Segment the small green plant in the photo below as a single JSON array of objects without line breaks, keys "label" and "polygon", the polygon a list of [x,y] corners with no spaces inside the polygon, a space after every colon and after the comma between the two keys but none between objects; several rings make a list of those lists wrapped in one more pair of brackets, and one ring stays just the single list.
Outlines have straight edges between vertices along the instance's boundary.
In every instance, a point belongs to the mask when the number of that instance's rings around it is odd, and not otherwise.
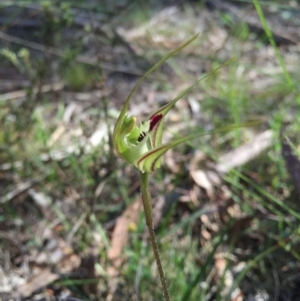
[{"label": "small green plant", "polygon": [[26,48],[22,48],[16,53],[11,50],[7,48],[5,48],[1,50],[0,54],[3,56],[12,64],[19,70],[19,72],[31,78],[33,77],[32,63],[29,50]]},{"label": "small green plant", "polygon": [[66,83],[70,88],[76,91],[80,91],[90,86],[94,83],[96,82],[97,78],[95,74],[90,70],[84,66],[79,64],[75,64],[77,65],[67,67],[67,69],[64,73],[63,76]]},{"label": "small green plant", "polygon": [[[136,121],[136,117],[128,116],[127,112],[131,98],[139,84],[153,71],[169,58],[177,53],[196,39],[198,34],[163,58],[142,76],[130,93],[125,102],[114,128],[113,137],[114,148],[119,156],[136,167],[140,170],[140,176],[141,190],[146,221],[149,233],[152,247],[157,265],[162,285],[164,297],[166,301],[171,301],[166,282],[154,231],[152,212],[152,203],[148,185],[149,174],[157,169],[161,166],[161,157],[170,149],[180,144],[204,135],[203,133],[199,133],[191,134],[162,145],[163,124],[165,116],[176,103],[180,99],[185,95],[200,81],[209,76],[228,63],[228,62],[204,76],[182,92],[170,102],[155,112],[144,122],[137,126]],[[249,126],[249,124],[242,124],[229,126],[220,130],[225,131],[244,126]]]}]

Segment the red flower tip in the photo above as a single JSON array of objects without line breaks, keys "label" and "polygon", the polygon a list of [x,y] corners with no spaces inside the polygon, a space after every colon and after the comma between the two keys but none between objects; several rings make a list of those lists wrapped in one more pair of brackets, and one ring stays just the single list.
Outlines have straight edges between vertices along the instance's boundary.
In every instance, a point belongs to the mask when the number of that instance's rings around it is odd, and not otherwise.
[{"label": "red flower tip", "polygon": [[157,114],[159,115],[155,115],[151,117],[150,118],[150,124],[149,131],[150,133],[161,120],[163,117],[163,115],[161,114]]}]

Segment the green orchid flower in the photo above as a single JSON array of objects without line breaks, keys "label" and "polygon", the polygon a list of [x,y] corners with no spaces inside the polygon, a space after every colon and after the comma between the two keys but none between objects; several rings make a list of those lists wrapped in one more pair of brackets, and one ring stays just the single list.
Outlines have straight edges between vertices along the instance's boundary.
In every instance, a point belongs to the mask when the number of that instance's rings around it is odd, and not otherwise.
[{"label": "green orchid flower", "polygon": [[168,112],[174,105],[178,99],[175,99],[165,106],[154,113],[144,122],[137,126],[135,117],[126,115],[124,116],[120,130],[116,135],[117,139],[115,144],[115,148],[120,156],[128,162],[134,165],[143,172],[150,172],[160,167],[161,163],[161,156],[170,148],[180,143],[179,140],[163,145],[161,145],[164,118]]},{"label": "green orchid flower", "polygon": [[143,122],[137,125],[137,118],[133,116],[128,116],[128,108],[132,96],[141,82],[153,71],[169,58],[177,53],[196,39],[198,34],[163,58],[141,77],[132,90],[126,100],[115,125],[113,136],[113,142],[115,150],[119,156],[135,166],[140,170],[141,187],[141,191],[146,221],[150,236],[150,239],[158,269],[159,275],[162,285],[163,294],[165,301],[171,301],[159,253],[158,245],[156,241],[153,223],[152,208],[152,204],[148,181],[149,174],[161,166],[161,157],[170,149],[180,144],[201,136],[214,133],[252,125],[257,122],[250,122],[242,124],[228,126],[221,129],[204,133],[197,132],[175,140],[169,143],[162,144],[163,125],[165,116],[176,103],[180,99],[185,95],[196,85],[202,80],[212,74],[225,65],[231,62],[230,60],[218,68],[207,74],[201,78],[191,86],[184,90],[176,97],[167,104],[152,114]]},{"label": "green orchid flower", "polygon": [[[196,39],[198,34],[162,59],[148,71],[144,75],[137,83],[127,98],[116,123],[113,134],[113,141],[115,150],[119,156],[128,162],[134,165],[142,172],[150,172],[155,170],[161,166],[161,157],[170,149],[180,144],[203,135],[203,133],[197,133],[186,136],[166,144],[162,144],[163,125],[165,116],[176,103],[180,99],[185,95],[197,84],[202,80],[218,70],[231,61],[231,60],[227,62],[223,65],[202,77],[195,83],[183,91],[175,98],[167,104],[149,116],[147,120],[137,125],[137,121],[136,117],[127,115],[130,99],[140,83],[153,71],[169,58],[177,53]],[[234,128],[243,126],[244,125],[233,126],[222,128],[221,131],[227,131]]]}]

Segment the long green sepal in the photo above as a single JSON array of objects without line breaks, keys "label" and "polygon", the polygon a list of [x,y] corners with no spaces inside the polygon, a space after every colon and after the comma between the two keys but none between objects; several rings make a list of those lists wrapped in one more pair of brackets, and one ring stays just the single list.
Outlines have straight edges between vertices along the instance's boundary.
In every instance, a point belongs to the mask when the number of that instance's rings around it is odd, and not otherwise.
[{"label": "long green sepal", "polygon": [[156,69],[160,66],[171,57],[173,56],[179,52],[184,48],[191,43],[197,38],[199,34],[197,34],[183,44],[181,45],[173,51],[169,53],[165,56],[157,63],[146,72],[138,81],[133,88],[125,101],[125,102],[119,116],[115,125],[115,126],[113,134],[114,147],[118,152],[118,147],[116,144],[117,139],[120,132],[123,124],[124,118],[128,110],[128,107],[132,96],[144,79]]},{"label": "long green sepal", "polygon": [[215,73],[220,69],[229,64],[235,59],[233,58],[232,58],[220,66],[208,73],[201,77],[193,84],[178,94],[174,99],[151,115],[148,119],[150,120],[155,116],[157,116],[162,115],[161,122],[159,122],[154,130],[154,132],[150,138],[152,147],[155,148],[160,145],[161,145],[162,137],[163,122],[163,118],[171,109],[176,103],[179,100],[192,90],[193,88],[203,80],[209,77]]},{"label": "long green sepal", "polygon": [[193,134],[180,138],[156,148],[148,152],[142,157],[138,160],[137,165],[139,169],[149,173],[152,172],[160,166],[160,158],[170,149],[178,145],[203,136],[208,135],[229,131],[235,129],[256,125],[260,122],[256,121],[252,121],[254,122],[250,122],[239,124],[235,124],[224,127],[220,129],[215,130],[204,133],[197,133]]}]

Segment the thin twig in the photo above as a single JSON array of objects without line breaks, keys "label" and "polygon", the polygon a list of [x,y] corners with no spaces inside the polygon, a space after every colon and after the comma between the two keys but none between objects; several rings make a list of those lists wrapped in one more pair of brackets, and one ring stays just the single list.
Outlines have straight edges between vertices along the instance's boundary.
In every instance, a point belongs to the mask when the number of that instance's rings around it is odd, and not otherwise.
[{"label": "thin twig", "polygon": [[[65,51],[63,50],[52,47],[45,46],[41,44],[29,41],[26,40],[21,38],[9,35],[1,31],[0,32],[0,39],[13,43],[21,45],[28,48],[47,53],[53,55],[61,57],[65,57]],[[135,75],[140,75],[143,73],[138,70],[133,71],[132,68],[125,68],[118,66],[114,66],[113,64],[105,62],[102,62],[102,67],[107,70],[123,72]],[[93,57],[88,57],[83,55],[79,55],[74,59],[78,62],[94,66],[97,62],[97,58]]]},{"label": "thin twig", "polygon": [[[59,83],[48,84],[44,85],[39,89],[37,88],[33,88],[32,94],[34,95],[40,93],[45,93],[53,91],[58,91],[63,89],[64,88],[64,84],[59,82]],[[20,90],[7,93],[0,95],[0,101],[4,101],[3,102],[16,99],[21,98],[26,96],[28,92],[25,88],[24,90]]]},{"label": "thin twig", "polygon": [[35,184],[43,180],[44,178],[44,176],[40,178],[42,179],[35,179],[27,181],[28,182],[18,184],[13,190],[9,192],[5,195],[0,197],[0,204],[6,203],[7,202],[18,196],[20,194],[26,191],[32,187]]}]

